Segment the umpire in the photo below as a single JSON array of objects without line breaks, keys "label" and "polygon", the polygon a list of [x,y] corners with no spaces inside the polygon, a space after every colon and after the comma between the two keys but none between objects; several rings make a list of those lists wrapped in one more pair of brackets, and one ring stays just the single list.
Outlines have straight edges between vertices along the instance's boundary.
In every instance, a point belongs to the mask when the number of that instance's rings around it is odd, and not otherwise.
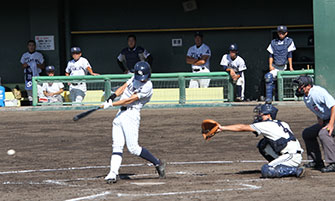
[{"label": "umpire", "polygon": [[[308,159],[313,161],[308,163],[303,166],[319,170],[324,173],[327,172],[335,172],[335,145],[334,136],[335,108],[335,101],[333,97],[327,92],[327,90],[319,86],[313,85],[313,81],[311,77],[307,76],[301,76],[292,82],[297,85],[296,94],[298,96],[303,96],[305,104],[317,117],[318,123],[310,127],[304,129],[302,136],[306,145]],[[329,165],[325,167],[322,158],[320,148],[317,138],[318,137],[322,145],[324,153],[325,161]]]},{"label": "umpire", "polygon": [[151,55],[147,50],[142,47],[136,45],[136,36],[134,35],[129,35],[127,38],[128,47],[122,49],[120,53],[117,58],[117,62],[124,74],[130,73],[134,73],[134,67],[137,62],[142,61],[147,61],[152,67],[152,63],[153,59]]}]

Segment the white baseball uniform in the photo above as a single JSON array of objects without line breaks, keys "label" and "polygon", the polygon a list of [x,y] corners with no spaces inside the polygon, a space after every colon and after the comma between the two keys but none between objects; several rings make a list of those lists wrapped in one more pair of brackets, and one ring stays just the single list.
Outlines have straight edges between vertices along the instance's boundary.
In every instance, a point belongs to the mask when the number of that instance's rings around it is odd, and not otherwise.
[{"label": "white baseball uniform", "polygon": [[222,58],[220,64],[220,65],[225,66],[234,70],[235,73],[240,73],[240,76],[236,82],[236,85],[241,86],[242,90],[241,95],[241,99],[244,100],[245,81],[244,72],[247,68],[244,59],[239,56],[238,56],[233,60],[231,59],[230,54],[224,54]]},{"label": "white baseball uniform", "polygon": [[[60,91],[62,89],[64,89],[64,87],[63,83],[57,82],[53,83],[43,83],[42,87],[43,91],[46,91],[48,93],[54,93]],[[58,102],[63,102],[63,98],[59,93],[58,95],[52,95],[54,96],[45,97],[49,100],[47,101],[51,103]]]},{"label": "white baseball uniform", "polygon": [[[82,76],[87,74],[87,69],[88,67],[92,68],[90,64],[86,58],[82,57],[81,57],[76,61],[73,59],[68,62],[67,67],[65,71],[71,75],[69,76]],[[81,103],[83,100],[85,96],[86,90],[87,92],[87,87],[85,82],[81,82],[77,83],[71,83],[70,88],[69,86],[70,94],[70,98],[72,102]]]},{"label": "white baseball uniform", "polygon": [[[303,150],[300,145],[299,141],[296,139],[295,141],[293,140],[288,141],[286,146],[281,150],[279,154],[275,152],[273,148],[269,145],[267,145],[264,151],[269,155],[270,155],[275,159],[269,163],[269,167],[270,166],[274,167],[278,165],[285,165],[291,167],[297,167],[300,165],[302,158],[302,154]],[[289,132],[293,134],[288,124],[277,120],[267,120],[269,121],[264,121],[256,123],[249,125],[256,130],[257,134],[262,134],[265,138],[270,140],[274,142],[278,142],[281,138],[290,139],[290,136]]]},{"label": "white baseball uniform", "polygon": [[28,96],[29,101],[32,101],[32,76],[39,76],[40,72],[41,74],[41,69],[37,67],[37,64],[42,64],[44,63],[44,59],[42,54],[36,51],[32,53],[28,52],[27,52],[23,54],[20,60],[21,64],[27,63],[31,70],[31,74],[26,70],[28,69],[24,69],[24,71],[25,77],[24,75],[25,83],[25,89],[27,90]]},{"label": "white baseball uniform", "polygon": [[[131,104],[126,105],[127,110],[119,110],[113,122],[112,136],[113,140],[113,153],[123,153],[123,148],[126,142],[129,152],[135,155],[140,156],[142,149],[138,143],[140,120],[140,111],[143,106],[150,101],[153,93],[153,86],[150,80],[144,83],[134,79],[134,75],[132,78],[127,81],[127,87],[121,96],[120,100],[126,99],[130,97],[136,93],[139,99]],[[122,158],[121,156],[112,154],[110,174],[117,175],[121,164]]]},{"label": "white baseball uniform", "polygon": [[[200,59],[203,55],[207,55],[209,56],[207,60],[206,59],[206,63],[200,66],[194,65],[192,65],[192,72],[195,73],[199,73],[210,72],[210,61],[211,51],[209,47],[205,44],[203,43],[199,48],[195,45],[191,47],[188,49],[187,56],[191,57],[195,59]],[[189,88],[206,88],[209,86],[210,80],[211,79],[193,79],[191,80],[190,81]]]}]

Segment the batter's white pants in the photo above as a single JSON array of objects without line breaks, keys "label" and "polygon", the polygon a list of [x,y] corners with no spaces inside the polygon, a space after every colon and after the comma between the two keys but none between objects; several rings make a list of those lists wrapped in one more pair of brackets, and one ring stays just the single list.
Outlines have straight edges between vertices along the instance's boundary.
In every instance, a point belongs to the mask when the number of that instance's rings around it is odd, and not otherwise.
[{"label": "batter's white pants", "polygon": [[[189,88],[208,88],[208,87],[210,83],[210,79],[191,79],[189,84]],[[205,68],[203,69],[198,70],[200,71],[193,71],[193,73],[201,73],[210,72],[209,69]]]},{"label": "batter's white pants", "polygon": [[113,122],[112,136],[113,140],[113,153],[123,153],[123,149],[125,144],[127,145],[128,151],[132,154],[139,156],[141,154],[142,148],[139,146],[138,141],[139,134],[140,118],[140,111],[137,109],[128,109],[124,111],[119,111],[115,118]]}]

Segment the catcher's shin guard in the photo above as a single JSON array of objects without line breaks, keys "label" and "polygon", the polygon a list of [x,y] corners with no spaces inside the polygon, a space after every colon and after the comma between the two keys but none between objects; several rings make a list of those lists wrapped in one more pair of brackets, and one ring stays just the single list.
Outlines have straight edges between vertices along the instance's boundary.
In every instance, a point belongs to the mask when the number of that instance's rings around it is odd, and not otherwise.
[{"label": "catcher's shin guard", "polygon": [[292,176],[300,177],[301,173],[300,168],[296,167],[291,167],[284,165],[278,165],[275,167],[270,166],[267,164],[266,164],[262,166],[261,173],[263,178],[279,178],[283,177]]},{"label": "catcher's shin guard", "polygon": [[266,73],[264,79],[265,77],[266,89],[266,99],[268,99],[272,100],[273,98],[273,91],[275,88],[273,75],[270,73]]}]

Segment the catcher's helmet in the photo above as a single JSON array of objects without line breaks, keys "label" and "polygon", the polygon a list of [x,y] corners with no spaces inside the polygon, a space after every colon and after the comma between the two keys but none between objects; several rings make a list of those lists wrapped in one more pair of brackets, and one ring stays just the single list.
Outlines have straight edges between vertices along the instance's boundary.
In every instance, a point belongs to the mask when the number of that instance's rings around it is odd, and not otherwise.
[{"label": "catcher's helmet", "polygon": [[230,51],[238,51],[238,47],[237,44],[233,43],[235,44],[231,44],[228,49]]},{"label": "catcher's helmet", "polygon": [[267,102],[264,104],[260,104],[254,108],[255,117],[254,118],[254,123],[263,121],[262,116],[263,115],[265,115],[270,114],[270,115],[273,120],[276,119],[276,114],[277,116],[278,109],[271,104],[272,103]]},{"label": "catcher's helmet", "polygon": [[52,72],[56,71],[55,70],[55,67],[53,66],[47,66],[46,65],[45,70],[47,73]]},{"label": "catcher's helmet", "polygon": [[309,86],[307,85],[312,85],[313,87],[313,78],[309,76],[305,75],[301,76],[300,75],[297,79],[293,80],[293,85],[296,90],[295,91],[296,96],[298,96],[299,97],[304,95],[304,93],[302,89],[302,87]]},{"label": "catcher's helmet", "polygon": [[144,81],[150,78],[151,74],[151,70],[150,65],[148,62],[142,61],[140,61],[136,63],[134,67],[135,79],[139,81]]}]

